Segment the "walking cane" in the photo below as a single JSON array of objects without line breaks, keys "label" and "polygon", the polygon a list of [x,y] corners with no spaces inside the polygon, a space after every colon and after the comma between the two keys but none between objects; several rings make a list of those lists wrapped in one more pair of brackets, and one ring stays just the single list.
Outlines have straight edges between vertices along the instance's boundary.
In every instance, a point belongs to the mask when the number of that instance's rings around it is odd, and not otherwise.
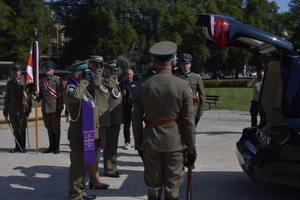
[{"label": "walking cane", "polygon": [[11,126],[11,124],[7,116],[5,116],[5,119],[8,124],[13,135],[15,141],[19,148],[20,148],[21,152],[23,152],[23,150],[20,145],[17,139],[16,138],[16,137]]},{"label": "walking cane", "polygon": [[193,168],[192,166],[188,166],[188,172],[187,183],[186,200],[192,200],[192,168]]}]

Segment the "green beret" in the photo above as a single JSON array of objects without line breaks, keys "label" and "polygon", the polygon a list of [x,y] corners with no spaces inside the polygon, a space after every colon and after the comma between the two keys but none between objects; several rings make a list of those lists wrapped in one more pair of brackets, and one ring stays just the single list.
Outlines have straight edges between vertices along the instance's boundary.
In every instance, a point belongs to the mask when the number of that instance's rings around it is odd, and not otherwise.
[{"label": "green beret", "polygon": [[155,44],[150,48],[149,52],[152,54],[153,54],[155,60],[156,60],[164,62],[170,61],[173,57],[174,59],[174,54],[175,54],[177,50],[177,46],[174,42],[168,41],[163,41]]},{"label": "green beret", "polygon": [[76,62],[70,66],[69,65],[69,69],[71,72],[80,71],[84,69],[87,69],[88,67],[87,63],[83,61],[78,61]]},{"label": "green beret", "polygon": [[89,61],[91,62],[95,62],[102,63],[104,60],[102,56],[95,55],[91,55],[93,56],[90,56]]}]

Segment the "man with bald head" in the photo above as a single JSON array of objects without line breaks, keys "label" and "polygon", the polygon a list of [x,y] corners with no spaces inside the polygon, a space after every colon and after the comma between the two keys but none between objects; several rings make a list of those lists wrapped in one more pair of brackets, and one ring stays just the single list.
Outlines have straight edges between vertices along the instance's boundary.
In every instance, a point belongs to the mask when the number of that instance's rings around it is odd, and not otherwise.
[{"label": "man with bald head", "polygon": [[134,78],[134,73],[132,69],[127,69],[125,75],[126,75],[125,80],[120,86],[121,90],[122,98],[123,114],[124,122],[124,129],[123,129],[125,145],[123,148],[123,149],[128,150],[131,148],[130,142],[131,143],[130,133],[130,129],[132,118],[131,112],[132,108],[132,97],[135,91],[136,85],[136,83],[133,78]]}]

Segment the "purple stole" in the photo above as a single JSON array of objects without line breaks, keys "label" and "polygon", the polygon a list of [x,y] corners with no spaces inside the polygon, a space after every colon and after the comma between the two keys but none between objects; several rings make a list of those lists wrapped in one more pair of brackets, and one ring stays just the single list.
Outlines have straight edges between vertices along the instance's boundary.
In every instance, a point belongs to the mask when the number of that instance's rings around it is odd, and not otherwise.
[{"label": "purple stole", "polygon": [[[97,162],[96,157],[95,143],[94,134],[94,108],[91,100],[85,96],[81,99],[82,113],[82,124],[83,138],[84,156],[85,164],[90,164],[95,163]],[[68,83],[66,84],[72,84],[76,86],[77,88],[78,84],[74,79],[69,79]]]}]

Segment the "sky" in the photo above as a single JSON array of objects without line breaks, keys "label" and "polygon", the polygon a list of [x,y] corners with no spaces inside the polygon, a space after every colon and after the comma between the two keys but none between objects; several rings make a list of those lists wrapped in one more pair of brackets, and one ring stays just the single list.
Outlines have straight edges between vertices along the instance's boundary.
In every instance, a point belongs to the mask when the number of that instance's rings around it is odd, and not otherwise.
[{"label": "sky", "polygon": [[291,1],[289,0],[267,0],[270,2],[275,1],[277,4],[279,8],[280,6],[279,12],[285,12],[289,10],[288,3]]}]

